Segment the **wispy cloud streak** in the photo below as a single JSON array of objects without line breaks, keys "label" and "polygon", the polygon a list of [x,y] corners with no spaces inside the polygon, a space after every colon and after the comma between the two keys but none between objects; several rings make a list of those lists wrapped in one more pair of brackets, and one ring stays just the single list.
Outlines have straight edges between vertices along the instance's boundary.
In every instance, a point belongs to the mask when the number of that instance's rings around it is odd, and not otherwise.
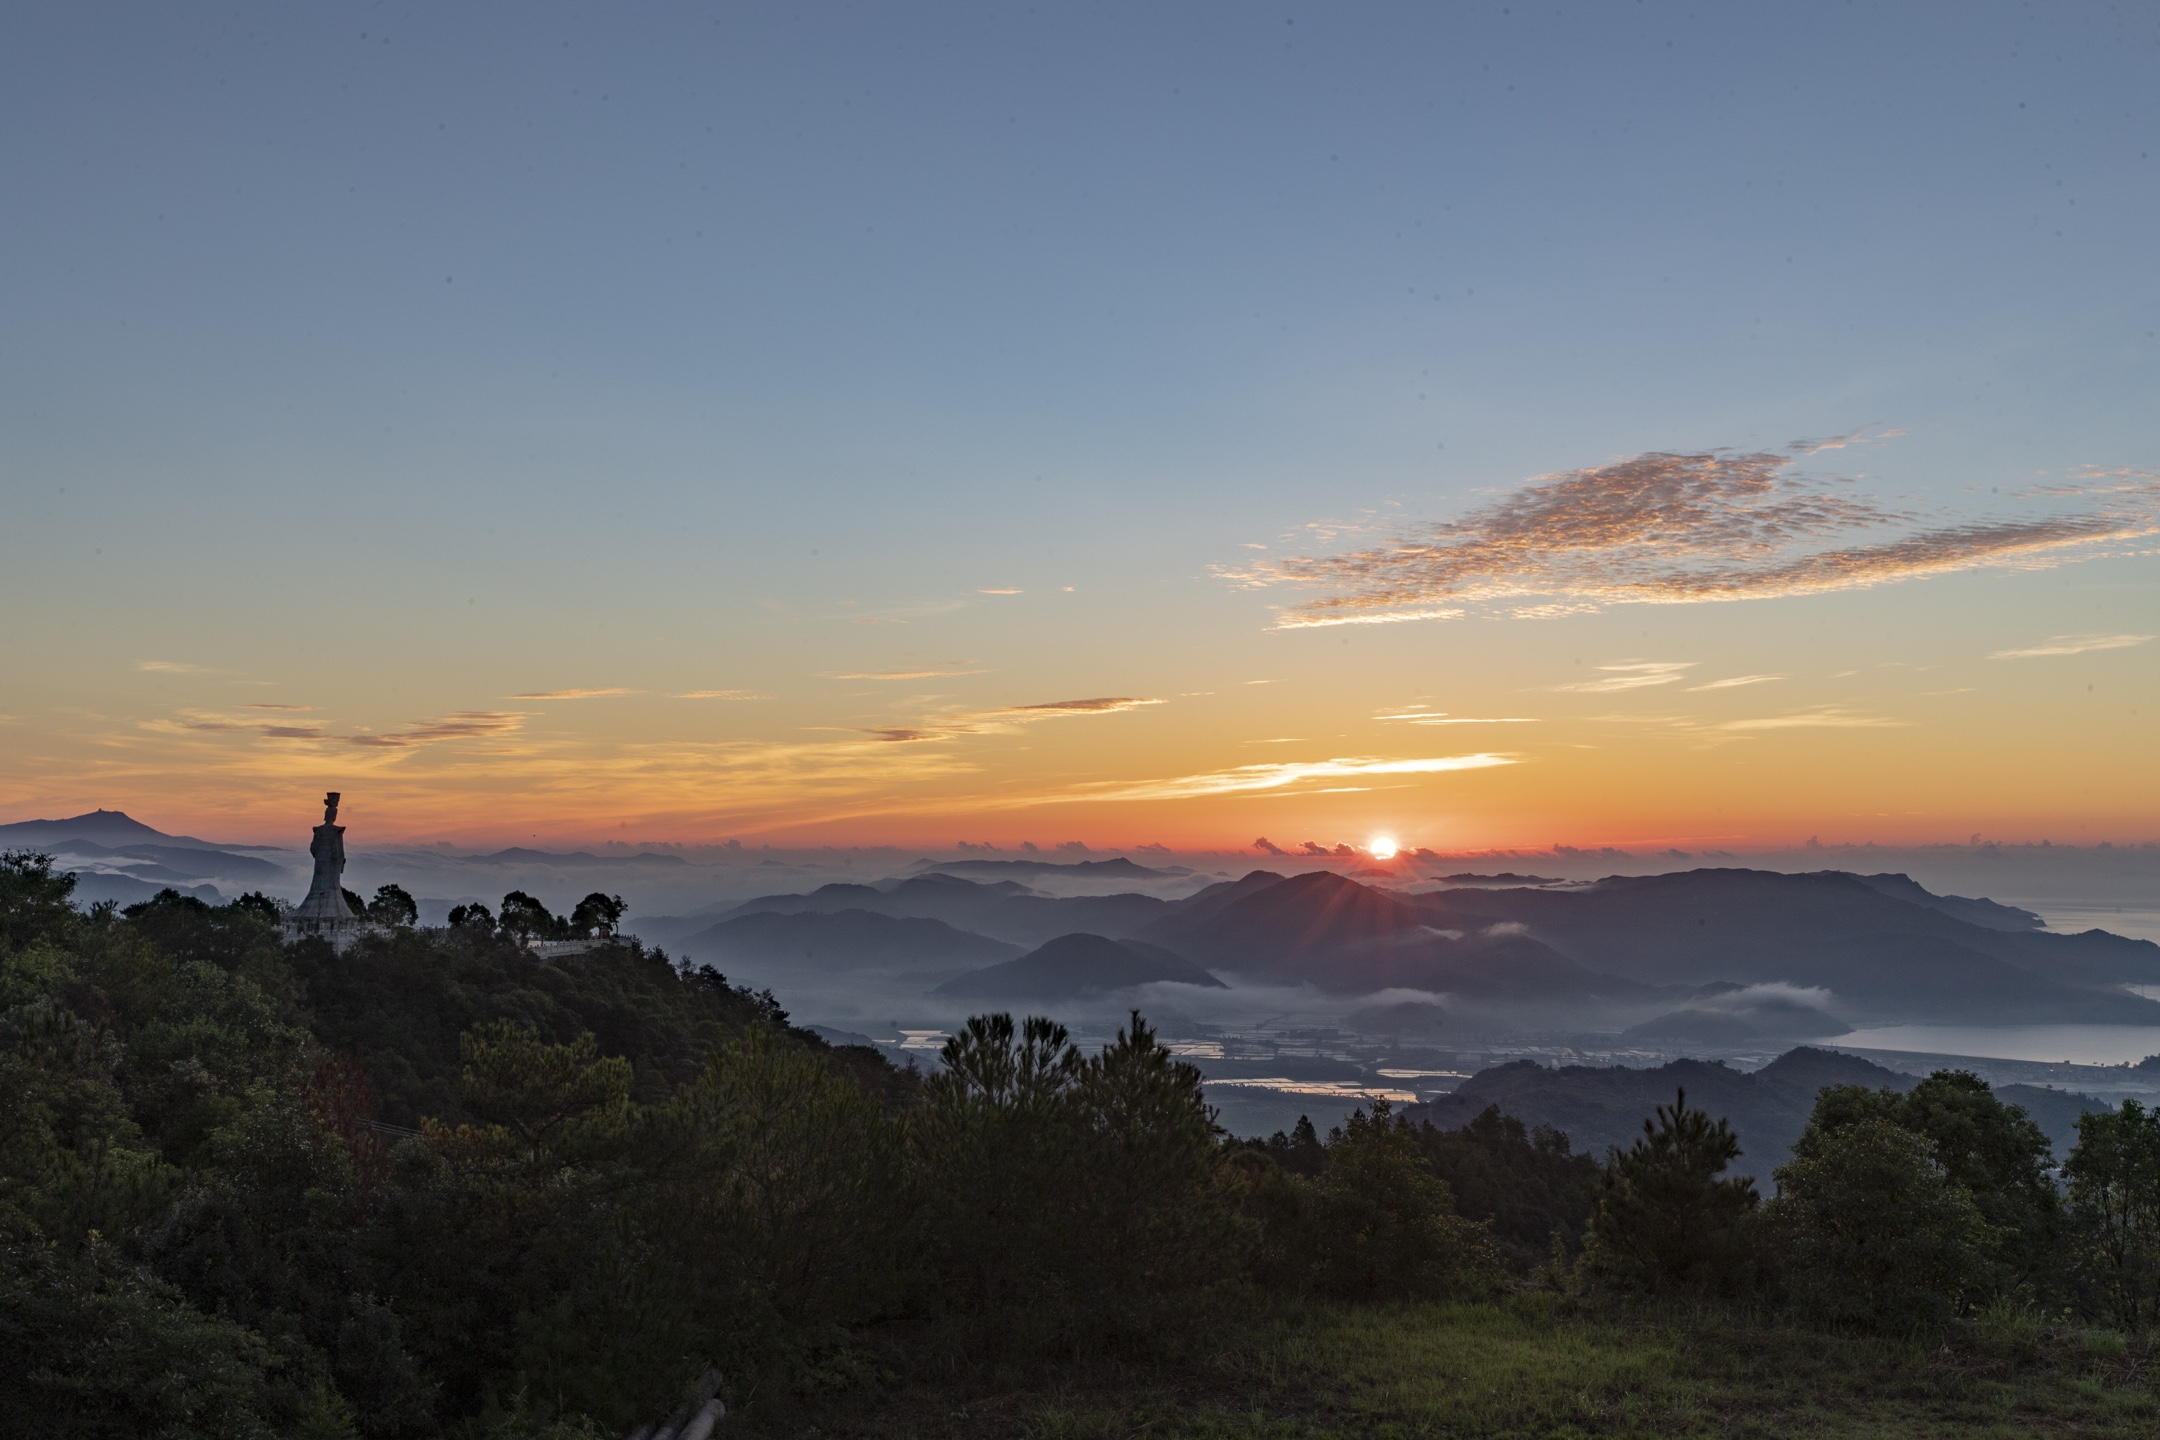
[{"label": "wispy cloud streak", "polygon": [[2066,656],[2131,647],[2145,643],[2154,637],[2147,635],[2122,634],[2056,635],[2040,645],[1994,652],[1987,657],[1996,660]]},{"label": "wispy cloud streak", "polygon": [[576,688],[547,691],[519,693],[508,698],[523,700],[569,700],[637,695],[644,692],[620,687],[601,688]]},{"label": "wispy cloud streak", "polygon": [[1484,753],[1466,755],[1409,759],[1335,758],[1320,761],[1259,764],[1150,781],[1117,783],[1052,799],[1107,801],[1175,799],[1279,790],[1317,780],[1433,774],[1518,764],[1514,756]]},{"label": "wispy cloud streak", "polygon": [[1113,714],[1163,704],[1161,699],[1134,697],[1099,697],[1007,707],[965,714],[912,726],[864,727],[861,732],[885,741],[904,742],[939,740],[971,735],[1005,733],[1015,726],[1053,718]]},{"label": "wispy cloud streak", "polygon": [[514,733],[522,728],[524,716],[516,712],[463,711],[429,721],[416,722],[402,730],[380,734],[360,734],[342,737],[349,744],[366,748],[403,749],[455,740],[498,737]]},{"label": "wispy cloud streak", "polygon": [[1563,684],[1553,687],[1556,691],[1599,694],[1620,692],[1669,684],[1684,678],[1685,672],[1697,662],[1624,662],[1596,666],[1597,670],[1604,673],[1600,678]]},{"label": "wispy cloud streak", "polygon": [[[1626,603],[1702,603],[1847,590],[1982,567],[2057,564],[2109,541],[2154,533],[2160,512],[2160,478],[2120,474],[2047,493],[2053,504],[2075,499],[2083,509],[1928,525],[1916,514],[1890,509],[1858,494],[1849,480],[1795,471],[1790,453],[1688,453],[1653,452],[1609,465],[1546,476],[1457,520],[1402,531],[1380,545],[1335,555],[1289,556],[1218,573],[1253,586],[1283,583],[1328,592],[1284,611],[1279,628],[1451,618],[1476,610],[1532,618]],[[1821,441],[1794,447],[1808,454],[1828,447]]]}]

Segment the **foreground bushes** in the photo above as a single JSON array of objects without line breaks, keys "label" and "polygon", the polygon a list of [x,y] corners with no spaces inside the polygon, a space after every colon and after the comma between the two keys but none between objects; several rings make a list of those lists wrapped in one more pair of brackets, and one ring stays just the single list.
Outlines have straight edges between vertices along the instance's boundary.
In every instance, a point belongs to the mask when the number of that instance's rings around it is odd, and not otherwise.
[{"label": "foreground bushes", "polygon": [[1495,1112],[1445,1134],[1373,1105],[1323,1140],[1309,1125],[1259,1145],[1226,1144],[1204,1103],[1199,1072],[1168,1053],[1137,1014],[1102,1053],[1083,1056],[1054,1022],[995,1015],[970,1020],[929,1080],[791,1028],[777,1005],[625,943],[552,965],[474,922],[447,933],[397,928],[341,956],[318,944],[281,947],[262,907],[167,899],[122,915],[69,909],[66,878],[13,858],[0,871],[0,1330],[16,1383],[0,1387],[0,1430],[57,1434],[503,1436],[594,1424],[619,1433],[703,1399],[710,1387],[767,1405],[900,1369],[1086,1353],[1137,1356],[1270,1293],[1354,1302],[1487,1297],[1554,1243],[1556,1278],[1582,1235],[1577,1281],[1604,1289],[1782,1298],[1824,1323],[1895,1328],[1935,1322],[1985,1304],[2067,1303],[2126,1327],[2152,1323],[2160,1277],[2160,1123],[2136,1108],[2087,1120],[2063,1206],[2029,1123],[1969,1076],[1936,1076],[1910,1094],[1828,1090],[1771,1203],[1724,1173],[1739,1150],[1728,1128],[1677,1099],[1603,1167]]}]

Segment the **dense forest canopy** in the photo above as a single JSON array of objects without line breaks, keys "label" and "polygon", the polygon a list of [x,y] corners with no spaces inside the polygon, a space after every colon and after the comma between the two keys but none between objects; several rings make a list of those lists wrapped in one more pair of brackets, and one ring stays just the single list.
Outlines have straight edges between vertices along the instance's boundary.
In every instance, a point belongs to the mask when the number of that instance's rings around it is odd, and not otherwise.
[{"label": "dense forest canopy", "polygon": [[[1781,1307],[1801,1324],[1910,1329],[2001,1306],[2067,1311],[2134,1331],[2160,1320],[2160,1120],[2133,1104],[2088,1119],[2060,1177],[2032,1123],[1970,1076],[1943,1072],[1906,1093],[1828,1088],[1770,1199],[1725,1173],[1738,1149],[1728,1126],[1677,1097],[1603,1161],[1491,1107],[1456,1131],[1412,1123],[1378,1103],[1337,1128],[1241,1142],[1219,1131],[1195,1069],[1167,1052],[1138,1013],[1099,1054],[1082,1054],[1054,1021],[989,1013],[968,1021],[928,1077],[792,1026],[778,1003],[614,934],[620,908],[588,902],[564,922],[527,896],[423,930],[396,894],[366,906],[375,930],[341,954],[319,939],[286,943],[261,896],[217,907],[170,892],[124,911],[70,904],[71,879],[36,853],[0,862],[0,1337],[16,1378],[0,1390],[0,1427],[25,1435],[568,1436],[764,1413],[959,1365],[1150,1353],[1164,1338],[1305,1296],[1347,1305],[1496,1297],[1535,1284],[1584,1298],[1667,1294]],[[575,929],[594,945],[547,960],[527,942]]]}]

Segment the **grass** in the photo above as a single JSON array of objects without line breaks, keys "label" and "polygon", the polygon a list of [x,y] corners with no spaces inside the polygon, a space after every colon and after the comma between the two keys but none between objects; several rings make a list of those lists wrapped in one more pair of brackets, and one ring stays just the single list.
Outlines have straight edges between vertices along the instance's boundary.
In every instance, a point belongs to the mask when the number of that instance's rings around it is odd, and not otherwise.
[{"label": "grass", "polygon": [[1550,1297],[1520,1296],[1501,1304],[1300,1308],[1261,1316],[1187,1353],[1140,1364],[1071,1366],[1033,1374],[975,1375],[936,1388],[867,1395],[773,1426],[774,1433],[865,1438],[1006,1436],[1074,1440],[1170,1436],[1228,1440],[1315,1440],[1319,1437],[1633,1437],[2121,1436],[2149,1440],[2160,1433],[2160,1405],[2144,1373],[2160,1360],[2151,1343],[2000,1318],[1925,1337],[1824,1335],[1721,1310],[1589,1311]]}]

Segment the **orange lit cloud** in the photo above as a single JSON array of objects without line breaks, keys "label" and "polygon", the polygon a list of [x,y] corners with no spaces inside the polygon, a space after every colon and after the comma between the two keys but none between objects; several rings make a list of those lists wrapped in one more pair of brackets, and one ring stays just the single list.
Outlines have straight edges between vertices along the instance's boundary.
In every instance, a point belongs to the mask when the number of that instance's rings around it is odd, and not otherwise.
[{"label": "orange lit cloud", "polygon": [[1113,714],[1164,703],[1161,699],[1130,697],[1100,697],[1007,707],[959,715],[932,723],[914,726],[864,727],[861,732],[891,743],[947,739],[961,736],[1000,733],[1014,725],[1061,717]]},{"label": "orange lit cloud", "polygon": [[1518,763],[1513,756],[1483,753],[1479,754],[1410,759],[1336,758],[1319,761],[1245,765],[1223,770],[1135,783],[1119,782],[1099,788],[1044,799],[1107,801],[1163,800],[1277,791],[1319,780],[1431,774],[1495,767]]}]

